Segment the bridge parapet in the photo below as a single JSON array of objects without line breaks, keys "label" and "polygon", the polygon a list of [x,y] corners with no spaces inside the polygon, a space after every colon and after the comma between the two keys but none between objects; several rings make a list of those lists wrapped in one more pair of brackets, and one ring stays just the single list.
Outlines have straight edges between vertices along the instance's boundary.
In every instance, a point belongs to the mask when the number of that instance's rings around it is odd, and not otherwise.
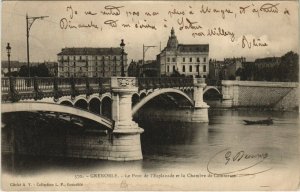
[{"label": "bridge parapet", "polygon": [[161,78],[153,77],[142,77],[138,78],[138,86],[140,90],[144,89],[148,90],[147,89],[166,88],[171,88],[176,87],[180,88],[187,87],[193,87],[193,78],[189,77],[159,77]]},{"label": "bridge parapet", "polygon": [[70,95],[74,99],[77,95],[82,94],[86,94],[88,98],[88,96],[94,93],[102,94],[111,90],[111,78],[99,78],[95,77],[91,78],[72,78],[74,77],[68,78],[46,77],[30,77],[32,78],[24,77],[12,77],[8,78],[2,78],[1,82],[2,102],[9,102],[7,101],[15,102],[21,100],[30,99],[39,100],[46,97],[54,97],[54,101],[61,97]]}]

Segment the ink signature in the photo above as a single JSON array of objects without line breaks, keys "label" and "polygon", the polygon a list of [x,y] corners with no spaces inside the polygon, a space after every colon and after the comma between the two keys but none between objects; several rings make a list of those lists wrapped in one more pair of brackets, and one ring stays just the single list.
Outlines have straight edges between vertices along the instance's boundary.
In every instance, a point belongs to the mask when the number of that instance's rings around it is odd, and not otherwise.
[{"label": "ink signature", "polygon": [[265,163],[262,167],[263,162],[270,158],[269,154],[267,152],[257,153],[249,153],[243,150],[235,151],[228,148],[218,152],[210,158],[210,159],[207,165],[207,171],[212,174],[217,175],[241,176],[255,175],[261,173],[271,170],[272,168],[266,167]]}]

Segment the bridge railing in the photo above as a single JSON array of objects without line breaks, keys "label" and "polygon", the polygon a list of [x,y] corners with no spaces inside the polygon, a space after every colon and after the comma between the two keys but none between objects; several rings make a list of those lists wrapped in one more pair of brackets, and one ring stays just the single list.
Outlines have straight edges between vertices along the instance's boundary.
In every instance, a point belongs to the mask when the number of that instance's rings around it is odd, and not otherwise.
[{"label": "bridge railing", "polygon": [[46,77],[13,77],[9,78],[5,77],[1,79],[1,86],[2,96],[6,95],[3,99],[8,100],[7,95],[10,95],[11,92],[14,92],[15,97],[17,95],[27,94],[27,98],[34,97],[29,94],[40,92],[46,92],[50,93],[53,92],[62,91],[60,95],[61,96],[64,94],[70,94],[70,92],[76,95],[79,94],[85,94],[89,95],[93,93],[102,93],[110,91],[111,87],[111,78],[107,77],[107,78],[92,77],[90,78],[84,77],[72,78],[74,77],[68,78]]},{"label": "bridge railing", "polygon": [[[45,95],[44,96],[43,92],[47,92],[48,97],[52,92],[56,99],[64,95],[68,95],[69,93],[73,97],[80,94],[85,94],[90,95],[94,93],[98,93],[102,94],[111,90],[111,78],[87,77],[78,77],[76,78],[72,77],[68,78],[48,77],[13,77],[9,78],[5,77],[1,79],[1,87],[2,95],[8,95],[12,96],[11,92],[15,96],[22,95],[27,95],[26,98],[42,99]],[[187,87],[192,87],[194,83],[194,79],[191,77],[142,77],[137,79],[139,89],[148,89],[165,88],[176,87],[180,88]],[[7,99],[9,100],[8,97],[4,97]]]},{"label": "bridge railing", "polygon": [[53,89],[54,82],[52,77],[41,77],[39,78],[34,79],[37,81],[37,84],[39,88],[40,89],[44,91],[54,90]]},{"label": "bridge railing", "polygon": [[10,86],[9,78],[1,78],[1,91],[2,93],[6,93],[9,92],[9,84]]},{"label": "bridge railing", "polygon": [[164,88],[177,87],[181,88],[182,87],[189,87],[193,86],[193,78],[191,77],[159,77],[161,78],[153,77],[140,77],[136,80],[138,80],[138,85],[139,89],[147,89]]}]

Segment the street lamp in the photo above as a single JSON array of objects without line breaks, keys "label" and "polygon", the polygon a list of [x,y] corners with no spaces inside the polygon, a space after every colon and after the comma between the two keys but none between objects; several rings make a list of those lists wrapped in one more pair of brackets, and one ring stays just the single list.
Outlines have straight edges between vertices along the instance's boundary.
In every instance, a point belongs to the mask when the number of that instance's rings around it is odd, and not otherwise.
[{"label": "street lamp", "polygon": [[124,66],[124,59],[123,58],[124,54],[124,50],[125,44],[123,39],[121,39],[121,45],[120,43],[121,51],[121,76],[124,77],[125,77]]},{"label": "street lamp", "polygon": [[27,34],[26,32],[27,42],[27,59],[28,73],[28,77],[30,77],[30,68],[29,53],[29,35],[30,29],[32,25],[36,19],[42,19],[48,17],[48,16],[32,17],[28,17],[27,13],[26,16],[26,30]]},{"label": "street lamp", "polygon": [[8,72],[10,78],[11,73],[10,60],[10,58],[11,48],[9,43],[7,43],[7,47],[6,47],[8,59]]}]

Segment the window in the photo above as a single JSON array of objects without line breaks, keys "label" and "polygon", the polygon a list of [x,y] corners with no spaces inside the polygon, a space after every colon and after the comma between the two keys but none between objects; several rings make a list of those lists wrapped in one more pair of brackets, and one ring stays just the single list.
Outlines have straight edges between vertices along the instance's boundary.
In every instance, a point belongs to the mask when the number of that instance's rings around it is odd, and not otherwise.
[{"label": "window", "polygon": [[173,72],[176,71],[175,66],[174,64],[173,68]]},{"label": "window", "polygon": [[192,62],[192,58],[190,58],[190,62]]},{"label": "window", "polygon": [[183,57],[183,62],[185,62],[185,57]]},{"label": "window", "polygon": [[204,57],[203,60],[203,62],[206,62],[206,57]]},{"label": "window", "polygon": [[76,67],[76,63],[75,62],[73,63],[74,67]]},{"label": "window", "polygon": [[185,65],[183,65],[182,70],[184,73],[185,71]]},{"label": "window", "polygon": [[204,78],[206,78],[206,75],[203,75]]},{"label": "window", "polygon": [[97,66],[96,68],[96,72],[98,70]]},{"label": "window", "polygon": [[199,67],[200,69],[199,64],[196,68],[196,71],[199,72]]},{"label": "window", "polygon": [[82,67],[80,67],[80,72],[82,69]]},{"label": "window", "polygon": [[206,72],[206,65],[203,65],[203,72]]},{"label": "window", "polygon": [[176,58],[174,56],[172,59],[172,62],[176,62]]},{"label": "window", "polygon": [[189,71],[192,72],[192,65],[189,66]]},{"label": "window", "polygon": [[167,61],[168,62],[170,62],[170,58],[168,56]]},{"label": "window", "polygon": [[80,55],[79,60],[82,60],[82,56],[81,57]]},{"label": "window", "polygon": [[169,72],[169,64],[167,67],[167,72]]}]

